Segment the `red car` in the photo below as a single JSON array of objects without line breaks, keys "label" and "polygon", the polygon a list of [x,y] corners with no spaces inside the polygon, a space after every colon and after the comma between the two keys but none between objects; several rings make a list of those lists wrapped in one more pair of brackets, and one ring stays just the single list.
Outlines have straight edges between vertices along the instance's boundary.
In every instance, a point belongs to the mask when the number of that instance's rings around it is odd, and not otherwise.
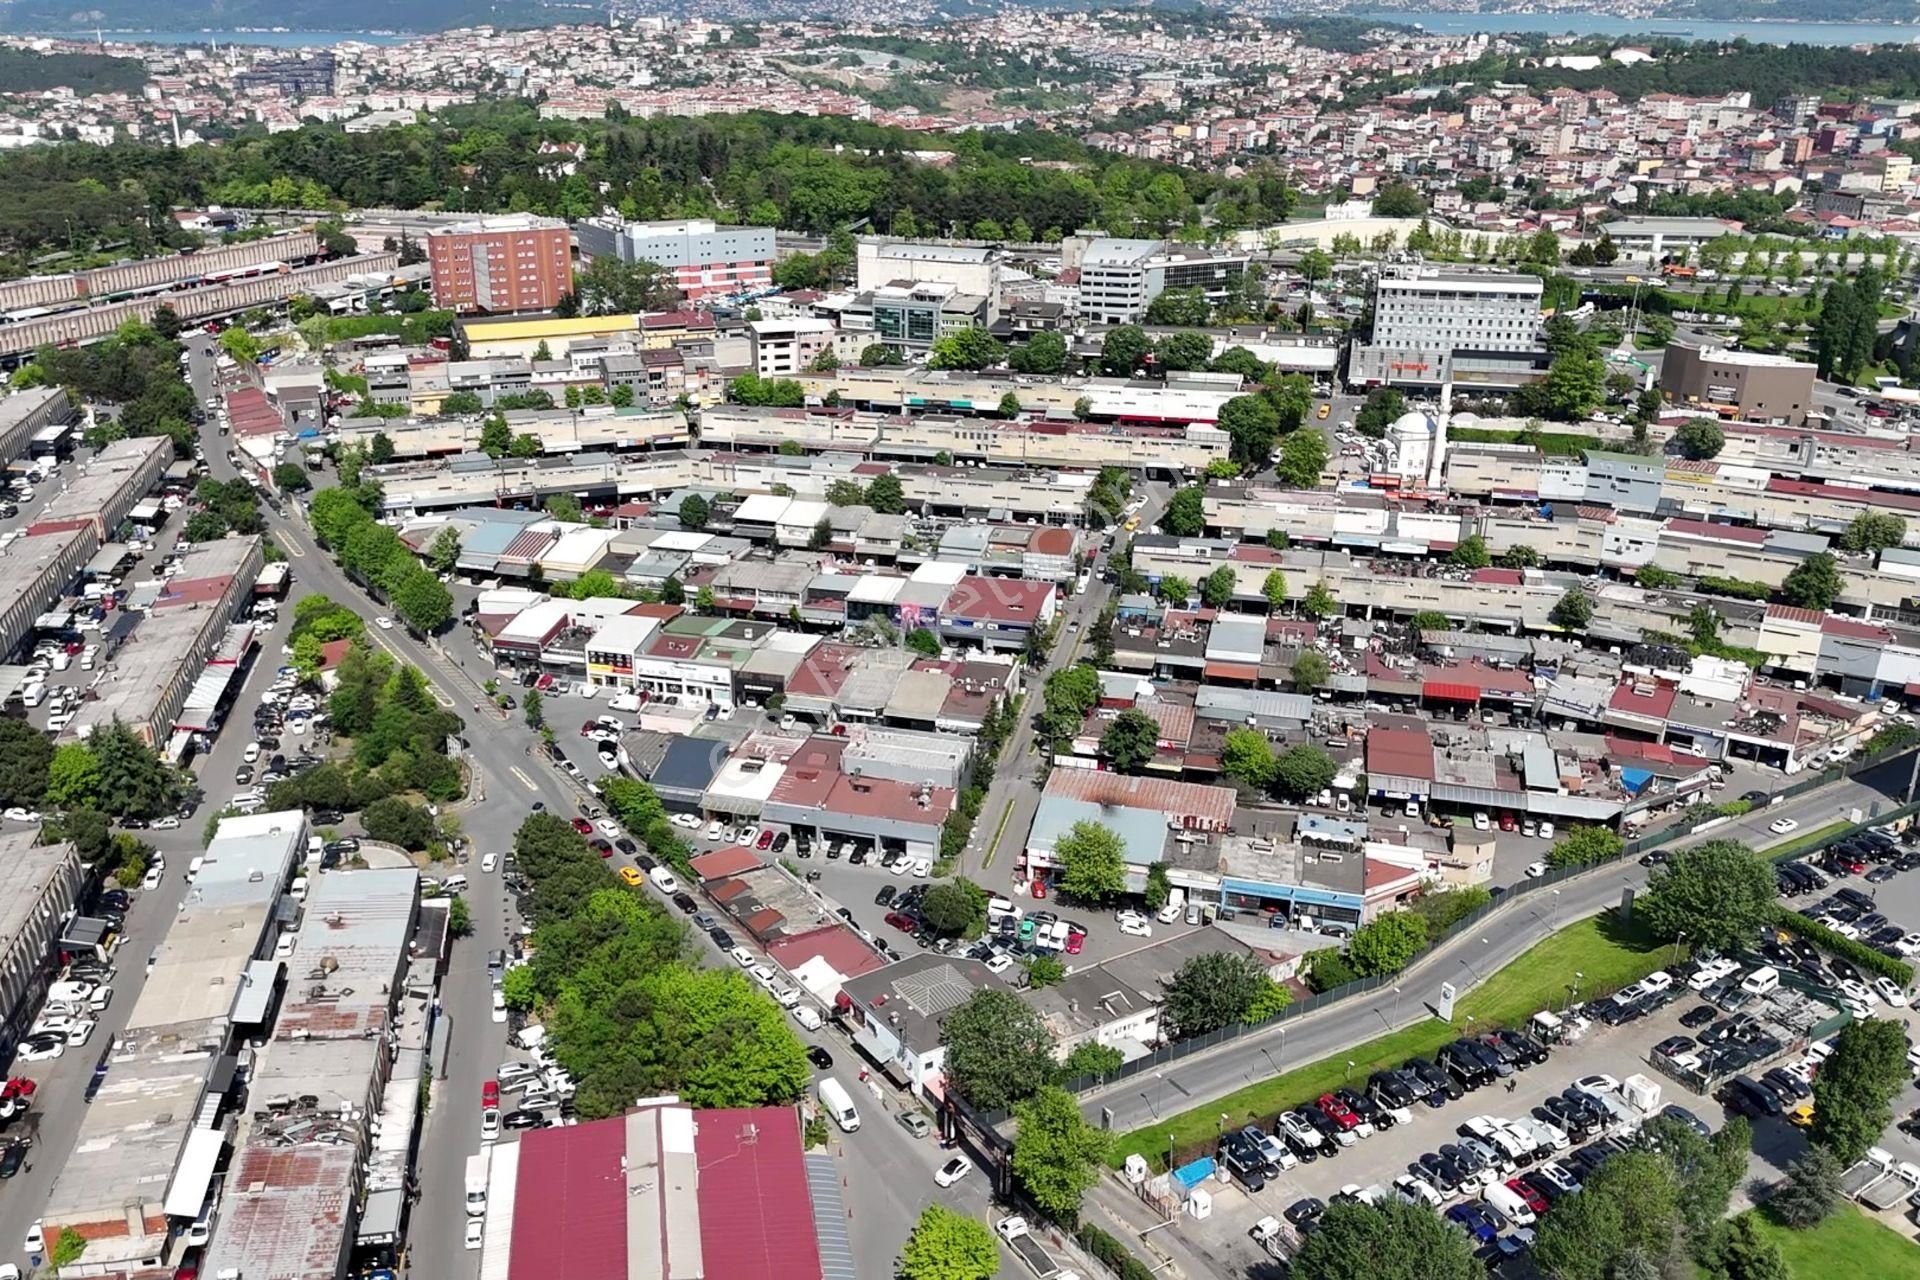
[{"label": "red car", "polygon": [[571,821],[574,830],[584,836],[591,836],[594,832],[594,828],[591,822],[582,817],[575,817]]},{"label": "red car", "polygon": [[1083,948],[1086,937],[1085,932],[1069,931],[1065,950],[1067,954],[1080,954]]},{"label": "red car", "polygon": [[1359,1122],[1358,1117],[1346,1104],[1332,1094],[1328,1093],[1320,1096],[1317,1101],[1320,1108],[1344,1131],[1356,1128]]},{"label": "red car", "polygon": [[604,838],[596,838],[590,841],[590,845],[602,858],[608,858],[613,855],[614,849],[611,843]]},{"label": "red car", "polygon": [[1516,829],[1516,821],[1512,813],[1504,811],[1499,814],[1499,826],[1502,831],[1510,832]]},{"label": "red car", "polygon": [[1504,1184],[1509,1190],[1522,1199],[1536,1216],[1547,1214],[1550,1204],[1539,1192],[1518,1178],[1510,1179]]},{"label": "red car", "polygon": [[762,830],[756,842],[757,849],[764,851],[769,849],[774,839],[774,833],[771,828]]},{"label": "red car", "polygon": [[590,720],[583,723],[580,730],[580,736],[588,736],[601,727],[598,721],[594,720]]},{"label": "red car", "polygon": [[37,1089],[37,1082],[28,1077],[16,1077],[8,1080],[0,1091],[0,1100],[12,1100],[18,1098],[30,1098]]},{"label": "red car", "polygon": [[482,1101],[483,1109],[498,1109],[500,1102],[500,1090],[497,1080],[490,1079],[483,1082],[482,1091]]},{"label": "red car", "polygon": [[886,923],[899,930],[906,933],[914,933],[918,927],[916,921],[911,917],[899,912],[889,912],[885,917]]},{"label": "red car", "polygon": [[1045,899],[1047,895],[1046,883],[1042,880],[1036,878],[1032,883],[1031,893],[1033,898],[1038,899]]}]

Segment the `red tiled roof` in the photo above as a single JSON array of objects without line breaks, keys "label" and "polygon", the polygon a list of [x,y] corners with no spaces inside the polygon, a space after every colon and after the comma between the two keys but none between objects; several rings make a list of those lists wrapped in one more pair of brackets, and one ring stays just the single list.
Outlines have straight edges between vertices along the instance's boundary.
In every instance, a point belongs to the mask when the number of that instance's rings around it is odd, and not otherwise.
[{"label": "red tiled roof", "polygon": [[1495,567],[1486,567],[1474,571],[1472,581],[1476,583],[1510,585],[1523,585],[1524,579],[1521,570]]},{"label": "red tiled roof", "polygon": [[1767,608],[1765,616],[1768,621],[1780,620],[1818,626],[1823,622],[1825,616],[1821,611],[1782,605],[1771,605]]},{"label": "red tiled roof", "polygon": [[811,960],[819,959],[845,977],[851,978],[882,967],[883,961],[870,947],[848,929],[837,924],[782,938],[767,948],[769,956],[790,972]]},{"label": "red tiled roof", "polygon": [[715,880],[757,869],[762,864],[752,851],[736,846],[714,850],[691,859],[690,864],[703,882]]},{"label": "red tiled roof", "polygon": [[[696,1113],[695,1155],[698,1167],[701,1249],[707,1275],[734,1280],[822,1280],[822,1267],[796,1112],[791,1106],[708,1110]],[[579,1274],[555,1269],[554,1276]]]},{"label": "red tiled roof", "polygon": [[979,621],[1033,625],[1057,589],[1054,584],[1020,579],[968,576],[958,582],[942,605],[941,615]]},{"label": "red tiled roof", "polygon": [[1881,626],[1840,617],[1828,616],[1821,621],[1821,633],[1856,639],[1884,642],[1891,639],[1891,633]]},{"label": "red tiled roof", "polygon": [[1206,678],[1211,679],[1254,681],[1259,678],[1259,669],[1257,665],[1235,663],[1220,661],[1211,661],[1204,664],[1203,673]]},{"label": "red tiled roof", "polygon": [[1425,731],[1408,728],[1374,727],[1367,734],[1366,747],[1367,771],[1369,775],[1387,774],[1429,780],[1434,778],[1432,741]]},{"label": "red tiled roof", "polygon": [[1610,710],[1664,720],[1670,711],[1676,698],[1676,688],[1666,685],[1655,685],[1643,691],[1637,689],[1630,681],[1617,686],[1610,698],[1608,706]]}]

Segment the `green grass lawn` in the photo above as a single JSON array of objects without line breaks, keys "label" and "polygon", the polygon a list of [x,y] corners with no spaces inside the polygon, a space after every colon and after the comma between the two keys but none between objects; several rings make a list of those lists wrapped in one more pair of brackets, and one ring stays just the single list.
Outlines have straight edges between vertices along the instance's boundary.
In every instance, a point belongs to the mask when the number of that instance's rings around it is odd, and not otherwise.
[{"label": "green grass lawn", "polygon": [[1759,850],[1765,858],[1778,860],[1806,848],[1816,847],[1842,832],[1852,829],[1855,824],[1846,820],[1840,820],[1826,825],[1812,831],[1794,834],[1785,840]]},{"label": "green grass lawn", "polygon": [[1763,1215],[1759,1216],[1765,1234],[1778,1242],[1794,1280],[1814,1280],[1830,1273],[1861,1280],[1920,1280],[1920,1247],[1853,1207],[1845,1205],[1824,1223],[1810,1231],[1793,1231],[1774,1225]]},{"label": "green grass lawn", "polygon": [[[1456,1004],[1454,1025],[1430,1019],[1356,1045],[1341,1055],[1299,1066],[1250,1085],[1219,1100],[1122,1136],[1112,1147],[1110,1159],[1117,1168],[1128,1153],[1139,1153],[1164,1169],[1171,1148],[1182,1152],[1216,1138],[1224,1112],[1230,1127],[1267,1122],[1274,1114],[1380,1069],[1399,1065],[1411,1056],[1430,1054],[1459,1035],[1471,1014],[1475,1030],[1520,1023],[1544,1007],[1560,1008],[1569,1001],[1572,976],[1581,972],[1580,993],[1583,998],[1609,993],[1660,967],[1674,952],[1635,927],[1621,925],[1610,912],[1577,922],[1543,940]],[[1284,1046],[1271,1053],[1275,1066],[1286,1066]]]}]

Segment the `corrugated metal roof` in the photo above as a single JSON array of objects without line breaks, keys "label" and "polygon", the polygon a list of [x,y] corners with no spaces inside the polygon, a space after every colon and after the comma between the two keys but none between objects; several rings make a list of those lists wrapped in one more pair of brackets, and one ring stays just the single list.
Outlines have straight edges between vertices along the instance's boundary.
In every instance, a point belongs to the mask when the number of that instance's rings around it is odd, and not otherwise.
[{"label": "corrugated metal roof", "polygon": [[626,1126],[623,1117],[609,1120],[570,1127],[525,1131],[519,1142],[509,1273],[511,1280],[548,1280],[562,1276],[575,1280],[627,1280]]},{"label": "corrugated metal roof", "polygon": [[709,1275],[734,1280],[821,1280],[823,1274],[811,1193],[803,1160],[797,1113],[790,1107],[709,1110],[696,1113],[695,1153],[698,1161],[701,1244]]}]

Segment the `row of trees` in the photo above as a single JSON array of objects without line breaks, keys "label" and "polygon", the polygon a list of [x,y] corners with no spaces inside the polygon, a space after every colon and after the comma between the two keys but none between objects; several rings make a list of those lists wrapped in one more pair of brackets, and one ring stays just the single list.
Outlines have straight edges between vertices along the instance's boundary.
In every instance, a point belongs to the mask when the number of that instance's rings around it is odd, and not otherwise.
[{"label": "row of trees", "polygon": [[644,894],[620,885],[607,865],[566,821],[549,812],[530,814],[514,836],[518,867],[532,884],[533,960],[504,992],[513,1006],[540,1009],[557,1059],[579,1083],[575,1104],[582,1119],[621,1114],[638,1098],[671,1092],[700,1108],[787,1103],[799,1097],[811,1078],[803,1047],[774,1001],[737,970],[704,969],[695,964],[684,927]]},{"label": "row of trees", "polygon": [[384,594],[402,619],[417,632],[432,633],[451,619],[453,600],[445,585],[421,564],[416,554],[393,530],[374,519],[382,499],[378,483],[368,482],[321,489],[313,497],[309,514],[314,531],[345,571]]}]

